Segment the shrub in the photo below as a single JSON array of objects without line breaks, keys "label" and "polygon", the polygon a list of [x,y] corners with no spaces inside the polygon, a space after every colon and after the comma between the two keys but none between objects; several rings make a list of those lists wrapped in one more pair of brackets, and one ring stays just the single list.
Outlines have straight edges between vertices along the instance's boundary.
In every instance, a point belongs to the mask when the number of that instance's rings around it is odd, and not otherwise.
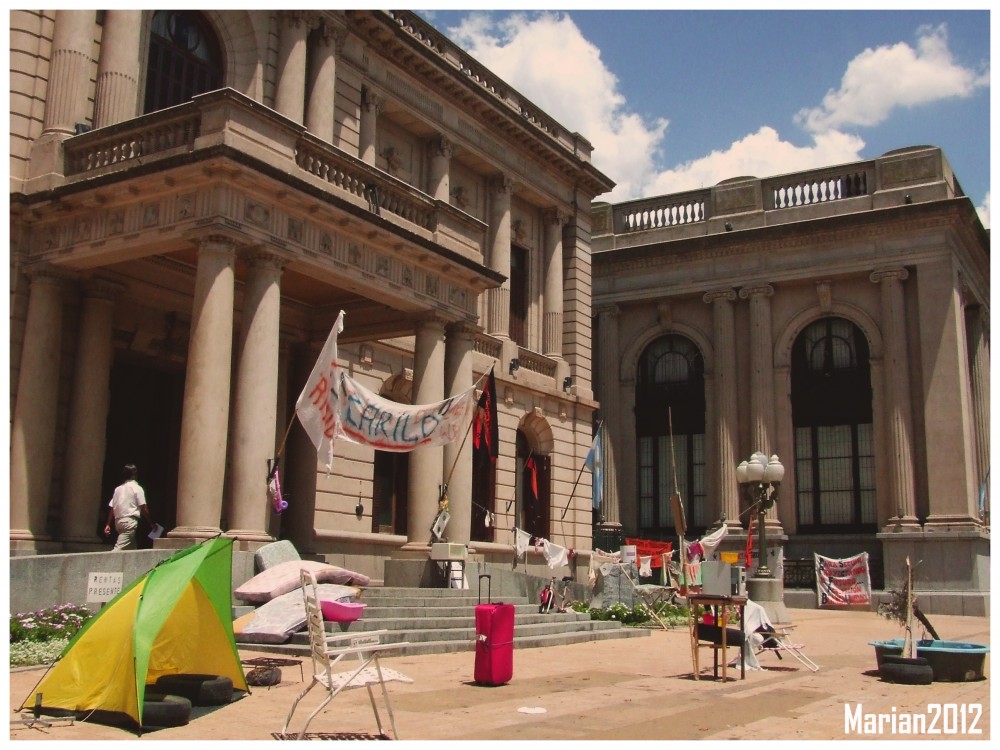
[{"label": "shrub", "polygon": [[62,652],[69,643],[69,639],[54,639],[42,642],[30,641],[25,640],[10,644],[9,661],[9,667],[33,666],[52,663]]},{"label": "shrub", "polygon": [[13,614],[10,619],[10,644],[25,642],[42,643],[55,640],[69,640],[94,615],[87,607],[71,604],[64,604],[32,612]]}]

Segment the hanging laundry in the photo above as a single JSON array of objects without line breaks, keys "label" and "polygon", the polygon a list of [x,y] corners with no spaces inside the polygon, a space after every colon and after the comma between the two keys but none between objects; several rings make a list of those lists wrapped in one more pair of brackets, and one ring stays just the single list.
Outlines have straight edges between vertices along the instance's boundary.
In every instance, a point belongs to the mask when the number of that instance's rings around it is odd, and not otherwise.
[{"label": "hanging laundry", "polygon": [[710,534],[703,537],[700,541],[703,557],[706,559],[710,558],[723,539],[725,538],[728,532],[728,526],[724,523],[720,528]]},{"label": "hanging laundry", "polygon": [[652,575],[652,556],[642,556],[638,559],[640,560],[639,572],[639,576],[648,577]]},{"label": "hanging laundry", "polygon": [[568,549],[559,545],[552,543],[547,540],[543,540],[543,553],[547,561],[550,568],[554,569],[568,564]]},{"label": "hanging laundry", "polygon": [[531,535],[520,529],[516,528],[514,529],[515,537],[515,549],[516,555],[520,557],[526,554],[530,545]]}]

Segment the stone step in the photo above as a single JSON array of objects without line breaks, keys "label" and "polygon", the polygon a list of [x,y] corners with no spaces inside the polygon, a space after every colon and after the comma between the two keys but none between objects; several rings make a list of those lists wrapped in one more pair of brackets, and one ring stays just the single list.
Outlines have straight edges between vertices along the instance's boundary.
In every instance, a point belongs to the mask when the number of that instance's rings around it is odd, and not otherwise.
[{"label": "stone step", "polygon": [[[528,633],[522,634],[515,628],[514,651],[526,649],[581,643],[600,640],[649,636],[651,630],[644,628],[630,628],[618,627],[568,631],[556,633]],[[411,641],[397,650],[388,651],[384,657],[463,652],[471,652],[475,650],[475,640],[468,639]],[[308,646],[291,642],[283,644],[271,644],[255,646],[255,650],[297,657],[307,657],[309,652]]]}]

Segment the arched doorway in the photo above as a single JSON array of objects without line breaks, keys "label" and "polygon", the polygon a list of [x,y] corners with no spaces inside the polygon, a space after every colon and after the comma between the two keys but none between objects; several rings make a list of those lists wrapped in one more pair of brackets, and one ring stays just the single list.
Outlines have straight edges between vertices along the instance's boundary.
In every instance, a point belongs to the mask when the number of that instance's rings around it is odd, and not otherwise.
[{"label": "arched doorway", "polygon": [[796,510],[798,530],[802,533],[848,533],[876,531],[877,520],[874,434],[869,344],[861,329],[847,319],[830,315],[817,320],[802,331],[792,347],[792,414],[795,437]]}]

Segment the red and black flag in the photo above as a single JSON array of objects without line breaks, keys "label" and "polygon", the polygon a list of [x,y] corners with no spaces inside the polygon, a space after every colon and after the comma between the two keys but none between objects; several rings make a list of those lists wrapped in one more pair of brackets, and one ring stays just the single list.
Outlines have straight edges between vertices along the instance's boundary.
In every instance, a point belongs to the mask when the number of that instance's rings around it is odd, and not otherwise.
[{"label": "red and black flag", "polygon": [[493,367],[491,367],[483,387],[482,393],[479,399],[473,425],[473,443],[476,450],[486,448],[492,461],[496,461],[499,450],[499,437],[497,413],[496,388]]}]

